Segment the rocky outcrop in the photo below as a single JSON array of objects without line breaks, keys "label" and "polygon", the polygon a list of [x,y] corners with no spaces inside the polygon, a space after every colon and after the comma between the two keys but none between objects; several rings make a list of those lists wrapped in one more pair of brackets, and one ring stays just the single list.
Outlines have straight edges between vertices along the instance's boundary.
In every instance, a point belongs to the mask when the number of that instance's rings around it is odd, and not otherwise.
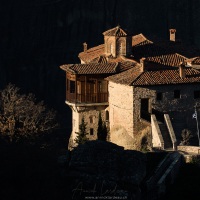
[{"label": "rocky outcrop", "polygon": [[131,150],[124,150],[123,147],[118,146],[112,143],[100,141],[87,141],[84,145],[80,145],[71,152],[71,159],[68,166],[68,177],[70,177],[72,181],[72,197],[75,199],[83,199],[84,196],[106,196],[113,197],[111,196],[125,197],[128,199],[140,199],[140,183],[144,178],[146,174],[146,158],[143,153]]}]

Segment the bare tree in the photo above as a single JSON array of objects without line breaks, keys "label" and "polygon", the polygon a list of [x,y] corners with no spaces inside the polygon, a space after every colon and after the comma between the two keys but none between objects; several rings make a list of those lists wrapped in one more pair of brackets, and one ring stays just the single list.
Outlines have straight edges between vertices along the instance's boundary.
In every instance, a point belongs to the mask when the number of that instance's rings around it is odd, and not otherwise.
[{"label": "bare tree", "polygon": [[190,144],[190,140],[193,136],[190,130],[186,129],[182,130],[182,135],[181,133],[182,139],[182,140],[180,144],[181,145],[189,145]]},{"label": "bare tree", "polygon": [[48,132],[52,130],[58,126],[55,120],[55,111],[51,110],[47,110],[46,106],[41,102],[37,103],[35,98],[33,94],[23,95],[19,93],[19,88],[11,84],[9,84],[4,90],[0,91],[0,134],[9,138],[10,141],[16,141],[23,137],[33,137],[43,132]]}]

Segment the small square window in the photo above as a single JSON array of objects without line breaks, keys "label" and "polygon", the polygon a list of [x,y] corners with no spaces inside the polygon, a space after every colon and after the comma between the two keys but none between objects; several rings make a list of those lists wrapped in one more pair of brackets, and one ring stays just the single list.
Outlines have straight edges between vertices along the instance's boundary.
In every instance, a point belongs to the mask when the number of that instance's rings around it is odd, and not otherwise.
[{"label": "small square window", "polygon": [[180,97],[180,90],[174,90],[174,97],[175,99],[179,99]]},{"label": "small square window", "polygon": [[92,128],[90,128],[90,135],[94,135],[94,129]]},{"label": "small square window", "polygon": [[162,92],[157,92],[156,96],[156,100],[162,100],[163,95]]},{"label": "small square window", "polygon": [[200,98],[200,90],[196,91],[194,91],[194,99],[196,99]]}]

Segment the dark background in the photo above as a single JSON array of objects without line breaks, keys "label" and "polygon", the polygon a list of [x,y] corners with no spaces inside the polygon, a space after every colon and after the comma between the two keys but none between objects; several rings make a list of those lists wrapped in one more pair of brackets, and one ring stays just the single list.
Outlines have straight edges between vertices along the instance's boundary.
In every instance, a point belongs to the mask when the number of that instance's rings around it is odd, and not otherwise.
[{"label": "dark background", "polygon": [[10,82],[21,88],[22,93],[34,93],[39,100],[44,100],[47,105],[56,109],[66,125],[70,128],[71,124],[71,111],[65,104],[65,73],[58,67],[63,64],[79,62],[78,53],[83,50],[82,43],[86,41],[89,47],[103,43],[103,39],[102,32],[119,25],[135,34],[143,33],[144,35],[167,39],[169,36],[168,28],[176,28],[177,32],[176,36],[187,44],[191,44],[200,47],[200,15],[199,11],[200,5],[200,0],[98,0],[7,0],[1,0],[0,8],[0,90]]},{"label": "dark background", "polygon": [[[169,39],[169,28],[177,28],[176,36],[187,44],[195,45],[200,48],[200,1],[198,0],[17,0],[0,0],[0,90],[4,88],[10,82],[21,88],[21,93],[34,93],[38,100],[44,100],[47,105],[57,110],[61,124],[64,128],[62,133],[59,131],[55,134],[56,136],[44,138],[47,148],[38,148],[37,146],[21,145],[0,146],[0,184],[1,188],[0,193],[1,199],[7,200],[12,199],[69,199],[70,181],[61,176],[62,169],[57,165],[57,157],[61,154],[66,152],[67,140],[63,134],[69,136],[71,124],[71,110],[65,103],[65,73],[58,67],[63,64],[79,62],[78,53],[83,50],[82,43],[86,41],[90,47],[103,43],[103,39],[102,32],[119,25],[123,28],[128,30],[134,34],[142,33],[147,36]],[[195,170],[186,168],[178,180],[175,189],[169,192],[168,200],[173,197],[191,199],[191,194],[197,195],[193,192],[198,190],[197,185],[200,175]]]}]

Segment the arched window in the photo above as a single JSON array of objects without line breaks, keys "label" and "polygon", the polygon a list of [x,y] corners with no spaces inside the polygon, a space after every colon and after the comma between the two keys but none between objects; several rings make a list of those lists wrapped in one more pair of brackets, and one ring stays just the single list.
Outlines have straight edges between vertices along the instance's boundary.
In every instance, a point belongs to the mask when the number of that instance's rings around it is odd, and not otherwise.
[{"label": "arched window", "polygon": [[89,118],[91,124],[94,123],[94,118],[95,117],[91,116]]},{"label": "arched window", "polygon": [[119,53],[122,54],[122,51],[123,45],[120,41],[119,48]]},{"label": "arched window", "polygon": [[124,55],[126,50],[125,46],[125,42],[124,39],[120,38],[117,40],[117,55]]},{"label": "arched window", "polygon": [[113,44],[111,42],[110,47],[110,53],[113,54]]},{"label": "arched window", "polygon": [[106,121],[109,121],[109,111],[106,111]]}]

